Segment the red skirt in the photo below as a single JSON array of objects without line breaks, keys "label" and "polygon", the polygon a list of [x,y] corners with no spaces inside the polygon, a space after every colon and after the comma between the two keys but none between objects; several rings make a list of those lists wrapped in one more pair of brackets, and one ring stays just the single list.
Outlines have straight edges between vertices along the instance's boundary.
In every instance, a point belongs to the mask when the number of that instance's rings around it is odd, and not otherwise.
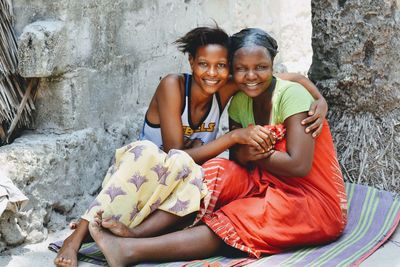
[{"label": "red skirt", "polygon": [[[295,247],[327,243],[338,238],[344,229],[347,217],[347,205],[344,184],[328,124],[325,121],[323,131],[315,142],[314,158],[311,171],[306,177],[279,177],[257,168],[250,171],[231,161],[224,159],[213,159],[208,161],[203,165],[205,182],[210,193],[203,201],[198,217],[229,245],[257,257],[263,254],[275,254]],[[274,146],[277,151],[286,151],[286,142],[284,138]],[[282,131],[282,126],[275,126],[272,130]]]}]

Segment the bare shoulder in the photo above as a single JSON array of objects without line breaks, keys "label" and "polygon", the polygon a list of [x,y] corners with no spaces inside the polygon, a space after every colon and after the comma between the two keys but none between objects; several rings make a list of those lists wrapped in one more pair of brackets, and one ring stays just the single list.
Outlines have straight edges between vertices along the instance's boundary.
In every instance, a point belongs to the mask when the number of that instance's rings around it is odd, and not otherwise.
[{"label": "bare shoulder", "polygon": [[162,95],[177,94],[184,91],[182,90],[183,82],[183,75],[177,74],[169,74],[164,77],[161,80],[158,86],[157,91],[157,95],[161,94]]},{"label": "bare shoulder", "polygon": [[161,80],[158,87],[161,88],[179,87],[182,79],[182,75],[176,74],[169,74],[167,75],[161,79]]},{"label": "bare shoulder", "polygon": [[175,105],[182,106],[182,100],[184,97],[184,79],[183,75],[177,74],[169,74],[162,78],[157,89],[156,94],[156,100],[159,106],[164,104],[170,107]]}]

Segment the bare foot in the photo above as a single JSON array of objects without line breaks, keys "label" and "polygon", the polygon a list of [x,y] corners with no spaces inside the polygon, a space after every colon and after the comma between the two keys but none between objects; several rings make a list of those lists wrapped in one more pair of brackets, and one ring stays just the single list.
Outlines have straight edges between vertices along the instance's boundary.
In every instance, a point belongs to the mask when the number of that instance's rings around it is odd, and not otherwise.
[{"label": "bare foot", "polygon": [[[54,264],[59,267],[78,267],[77,254],[78,248],[77,250],[76,246],[73,241],[67,238],[64,242],[54,261]],[[79,243],[78,246],[79,248]]]},{"label": "bare foot", "polygon": [[124,237],[136,237],[133,231],[128,227],[122,223],[112,218],[113,217],[107,218],[103,218],[103,214],[104,212],[103,210],[99,210],[94,217],[94,222],[98,223],[97,224],[102,226],[102,227],[107,229],[112,233],[117,236]]},{"label": "bare foot", "polygon": [[124,237],[136,237],[132,230],[129,227],[122,223],[111,218],[107,218],[102,220],[101,225],[102,227],[107,229],[115,235],[117,236]]},{"label": "bare foot", "polygon": [[127,266],[130,262],[124,253],[125,249],[122,243],[124,239],[113,235],[107,231],[103,230],[100,225],[96,222],[91,222],[89,225],[89,230],[92,237],[95,241],[106,258],[108,264],[112,267],[120,267]]}]

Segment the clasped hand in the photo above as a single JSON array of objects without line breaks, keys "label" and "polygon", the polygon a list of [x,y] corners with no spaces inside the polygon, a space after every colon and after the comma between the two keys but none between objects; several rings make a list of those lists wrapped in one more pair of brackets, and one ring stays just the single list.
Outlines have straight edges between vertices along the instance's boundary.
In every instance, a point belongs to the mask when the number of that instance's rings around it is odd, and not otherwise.
[{"label": "clasped hand", "polygon": [[264,127],[259,125],[250,125],[246,128],[234,129],[233,137],[238,145],[235,148],[235,158],[240,164],[245,165],[247,162],[254,161],[269,157],[273,153],[273,149],[276,142],[276,136],[274,132],[272,132]]}]

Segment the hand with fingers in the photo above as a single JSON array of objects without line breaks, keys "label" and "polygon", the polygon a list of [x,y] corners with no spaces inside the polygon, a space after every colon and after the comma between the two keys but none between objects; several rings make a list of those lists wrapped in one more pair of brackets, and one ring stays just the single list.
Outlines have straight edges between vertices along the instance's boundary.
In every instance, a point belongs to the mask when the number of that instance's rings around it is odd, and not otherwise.
[{"label": "hand with fingers", "polygon": [[306,130],[305,128],[306,133],[312,133],[312,137],[315,138],[319,136],[321,134],[323,126],[323,123],[326,116],[327,115],[328,107],[327,103],[324,98],[320,98],[312,103],[309,110],[308,114],[309,116],[305,119],[302,121],[302,125],[307,125]]},{"label": "hand with fingers", "polygon": [[256,125],[250,125],[246,128],[242,128],[236,129],[232,131],[232,136],[237,144],[249,145],[256,149],[260,153],[265,153],[271,150],[276,142],[276,138],[275,134],[268,129],[262,126]]},{"label": "hand with fingers", "polygon": [[192,139],[190,139],[185,136],[184,139],[184,148],[187,149],[188,149],[192,148],[201,146],[205,143],[200,139],[198,138]]},{"label": "hand with fingers", "polygon": [[234,152],[235,154],[234,158],[236,162],[243,166],[246,166],[247,164],[258,160],[265,159],[272,155],[272,154],[276,151],[272,149],[268,151],[263,152],[256,148],[252,146],[248,145],[237,145],[235,148]]}]

